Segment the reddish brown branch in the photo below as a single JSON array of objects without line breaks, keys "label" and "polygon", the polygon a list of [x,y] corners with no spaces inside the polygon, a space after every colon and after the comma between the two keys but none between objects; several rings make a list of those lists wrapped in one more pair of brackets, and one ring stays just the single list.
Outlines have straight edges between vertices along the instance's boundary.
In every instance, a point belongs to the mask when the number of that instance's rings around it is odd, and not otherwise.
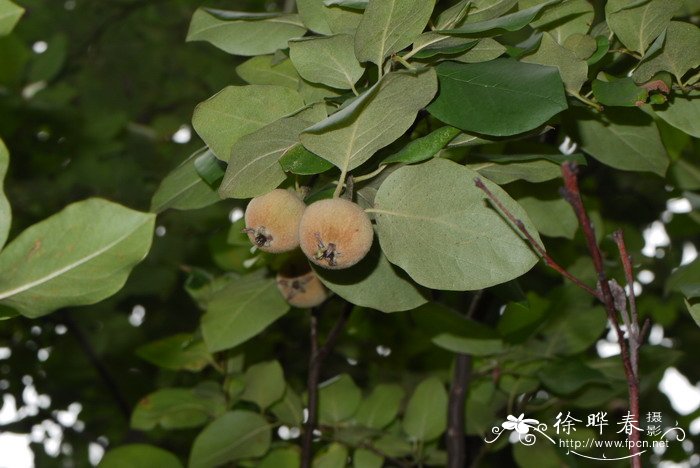
[{"label": "reddish brown branch", "polygon": [[601,299],[597,292],[582,281],[571,274],[564,268],[551,258],[544,248],[539,244],[529,232],[522,221],[514,216],[490,190],[486,186],[478,176],[475,180],[475,185],[483,191],[499,210],[522,234],[527,239],[531,246],[539,255],[544,260],[545,264],[556,271],[560,274],[597,299]]},{"label": "reddish brown branch", "polygon": [[634,373],[638,378],[638,362],[636,350],[641,342],[640,336],[638,310],[636,304],[636,299],[634,291],[634,274],[630,256],[627,250],[622,230],[618,230],[613,233],[613,237],[617,245],[624,271],[629,292],[629,302],[631,318],[631,328],[628,332],[631,351],[630,351],[632,362],[631,362]]},{"label": "reddish brown branch", "polygon": [[[598,282],[602,295],[602,301],[610,322],[615,330],[620,348],[622,361],[628,385],[630,412],[633,419],[639,422],[639,388],[637,376],[632,364],[627,342],[621,329],[613,297],[604,267],[602,253],[596,241],[594,229],[583,204],[579,188],[577,176],[577,168],[574,162],[567,161],[562,164],[562,171],[565,187],[563,191],[564,198],[570,203],[575,212],[584,234],[589,252],[593,261],[598,278]],[[629,436],[631,443],[630,452],[632,456],[630,463],[633,468],[641,468],[638,443],[640,439],[639,431],[633,429]],[[636,344],[630,351],[636,355],[637,349]],[[628,336],[632,336],[631,329]]]},{"label": "reddish brown branch", "polygon": [[316,307],[311,310],[310,325],[310,343],[309,372],[307,382],[308,403],[307,408],[308,413],[302,437],[302,451],[301,468],[311,468],[313,451],[312,449],[314,432],[317,428],[318,394],[318,386],[323,362],[335,345],[354,307],[351,303],[347,303],[340,316],[329,333],[324,344],[319,349],[318,338],[318,323],[319,311]]}]

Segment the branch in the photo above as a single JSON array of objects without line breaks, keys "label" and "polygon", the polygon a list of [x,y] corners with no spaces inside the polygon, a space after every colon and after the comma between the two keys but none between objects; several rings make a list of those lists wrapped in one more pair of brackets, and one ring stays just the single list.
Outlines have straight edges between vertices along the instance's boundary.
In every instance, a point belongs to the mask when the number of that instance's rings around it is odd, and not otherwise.
[{"label": "branch", "polygon": [[[458,353],[456,356],[448,403],[448,428],[445,436],[449,468],[463,468],[466,463],[465,422],[465,413],[466,393],[471,376],[472,356],[468,354]],[[483,290],[479,290],[473,296],[466,315],[471,318],[478,308],[479,302],[483,294]]]},{"label": "branch", "polygon": [[486,186],[478,176],[475,180],[475,185],[482,190],[497,207],[502,214],[523,234],[530,244],[532,248],[536,251],[549,267],[553,269],[563,276],[594,297],[600,299],[598,293],[587,285],[582,281],[571,274],[565,269],[553,260],[545,250],[534,238],[529,232],[522,221],[516,218]]},{"label": "branch", "polygon": [[313,433],[317,426],[318,394],[318,386],[323,362],[333,348],[353,309],[354,305],[348,302],[328,335],[324,344],[319,349],[318,338],[318,328],[319,308],[311,308],[310,327],[310,337],[311,351],[309,361],[309,372],[307,382],[308,403],[307,408],[308,414],[304,429],[302,441],[302,453],[301,468],[310,468],[312,460]]},{"label": "branch", "polygon": [[[626,341],[619,324],[613,297],[603,264],[602,254],[596,240],[594,230],[582,201],[577,178],[577,168],[574,162],[567,161],[562,164],[562,172],[565,186],[561,193],[574,209],[584,234],[589,252],[593,261],[602,295],[602,301],[609,319],[616,333],[621,352],[622,361],[628,385],[630,412],[635,421],[639,421],[639,394],[638,381],[632,365]],[[631,443],[630,452],[632,456],[630,461],[632,468],[641,468],[641,461],[637,444],[640,438],[639,432],[633,429],[629,436]],[[632,352],[637,353],[636,347]]]},{"label": "branch", "polygon": [[66,314],[64,314],[61,320],[74,337],[87,358],[99,375],[110,394],[127,422],[127,424],[130,420],[131,414],[131,407],[127,400],[121,391],[116,381],[95,351],[87,336],[73,318]]},{"label": "branch", "polygon": [[634,275],[630,257],[627,250],[622,230],[618,230],[613,233],[613,237],[617,245],[624,271],[629,293],[629,302],[631,318],[630,322],[631,326],[628,331],[630,350],[631,363],[634,374],[638,379],[638,355],[637,351],[641,343],[638,312],[636,304],[636,299],[634,291]]}]

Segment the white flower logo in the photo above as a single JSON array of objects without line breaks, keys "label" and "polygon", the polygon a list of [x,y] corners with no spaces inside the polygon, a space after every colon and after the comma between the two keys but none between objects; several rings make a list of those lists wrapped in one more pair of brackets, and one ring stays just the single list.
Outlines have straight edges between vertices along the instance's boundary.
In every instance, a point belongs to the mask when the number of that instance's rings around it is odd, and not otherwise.
[{"label": "white flower logo", "polygon": [[517,417],[510,415],[507,416],[507,421],[502,423],[502,427],[507,430],[515,430],[519,434],[525,434],[529,433],[530,428],[535,428],[539,423],[539,421],[534,419],[524,419],[524,413]]}]

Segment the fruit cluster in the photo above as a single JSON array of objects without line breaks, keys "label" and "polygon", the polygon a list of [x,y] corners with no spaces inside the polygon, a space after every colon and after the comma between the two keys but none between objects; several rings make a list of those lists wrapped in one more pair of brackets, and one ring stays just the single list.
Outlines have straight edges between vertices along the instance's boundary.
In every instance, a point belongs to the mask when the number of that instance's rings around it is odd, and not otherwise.
[{"label": "fruit cluster", "polygon": [[[245,231],[253,244],[263,251],[273,253],[289,252],[299,247],[312,263],[328,269],[344,269],[353,266],[365,257],[372,245],[374,233],[370,219],[361,207],[351,201],[341,198],[325,199],[306,205],[297,193],[282,189],[276,189],[266,194],[252,199],[245,212]],[[314,272],[306,264],[306,268],[288,268],[278,274],[277,280],[280,291],[291,305],[298,307],[315,307],[327,298],[328,293]]]}]

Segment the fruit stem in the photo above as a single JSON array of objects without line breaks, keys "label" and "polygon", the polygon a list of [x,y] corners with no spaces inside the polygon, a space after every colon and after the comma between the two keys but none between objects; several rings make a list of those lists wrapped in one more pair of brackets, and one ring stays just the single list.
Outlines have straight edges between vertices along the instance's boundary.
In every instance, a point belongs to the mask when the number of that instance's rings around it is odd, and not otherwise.
[{"label": "fruit stem", "polygon": [[340,195],[345,184],[345,180],[347,175],[348,169],[347,171],[347,166],[344,166],[341,171],[341,173],[335,190],[333,196],[333,198],[338,198]]}]

